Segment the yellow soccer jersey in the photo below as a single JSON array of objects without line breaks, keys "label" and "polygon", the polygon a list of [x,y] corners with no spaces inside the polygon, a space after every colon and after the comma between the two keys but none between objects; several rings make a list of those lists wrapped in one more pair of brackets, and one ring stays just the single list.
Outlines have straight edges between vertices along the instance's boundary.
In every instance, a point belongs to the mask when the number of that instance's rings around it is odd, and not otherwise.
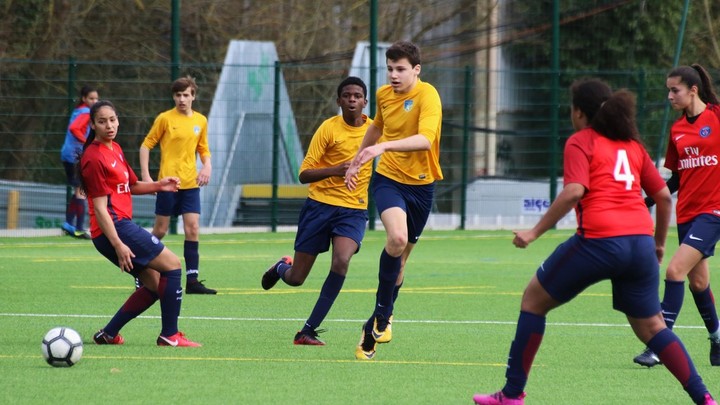
[{"label": "yellow soccer jersey", "polygon": [[192,116],[186,116],[173,108],[158,115],[152,127],[144,140],[142,145],[151,150],[159,143],[161,150],[161,158],[158,179],[170,176],[176,176],[180,178],[180,189],[198,188],[197,179],[198,174],[197,165],[197,153],[202,157],[211,155],[208,144],[207,133],[207,119],[203,114],[193,111]]},{"label": "yellow soccer jersey", "polygon": [[442,180],[443,176],[439,161],[442,113],[442,106],[438,91],[430,84],[418,80],[414,88],[407,94],[396,94],[390,85],[381,86],[376,93],[377,109],[373,124],[382,130],[382,135],[379,142],[403,139],[416,134],[421,134],[427,138],[431,145],[430,151],[397,152],[393,151],[382,153],[376,171],[381,174],[402,184],[416,185],[429,184],[437,180]]},{"label": "yellow soccer jersey", "polygon": [[[365,124],[359,127],[354,127],[347,124],[340,114],[324,121],[316,131],[311,141],[306,155],[300,168],[300,172],[309,169],[315,169],[335,166],[352,160],[361,144],[367,129],[372,120],[363,115],[365,119]],[[372,162],[367,162],[360,170],[358,174],[358,185],[354,191],[349,191],[346,186],[342,177],[337,176],[329,177],[317,182],[310,183],[308,187],[308,198],[330,205],[359,209],[367,209],[368,187],[372,169]]]}]

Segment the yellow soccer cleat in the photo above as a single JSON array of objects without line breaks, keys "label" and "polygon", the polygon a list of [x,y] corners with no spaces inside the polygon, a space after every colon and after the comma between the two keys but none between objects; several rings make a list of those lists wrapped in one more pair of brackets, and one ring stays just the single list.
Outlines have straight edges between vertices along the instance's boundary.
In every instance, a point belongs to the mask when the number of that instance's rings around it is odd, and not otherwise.
[{"label": "yellow soccer cleat", "polygon": [[376,342],[373,337],[372,333],[365,333],[365,324],[363,324],[361,338],[356,349],[355,354],[355,358],[359,360],[371,360],[374,358],[376,351]]},{"label": "yellow soccer cleat", "polygon": [[392,327],[393,315],[390,315],[389,319],[385,320],[382,316],[379,315],[375,317],[373,324],[372,335],[377,343],[389,343],[392,339]]}]

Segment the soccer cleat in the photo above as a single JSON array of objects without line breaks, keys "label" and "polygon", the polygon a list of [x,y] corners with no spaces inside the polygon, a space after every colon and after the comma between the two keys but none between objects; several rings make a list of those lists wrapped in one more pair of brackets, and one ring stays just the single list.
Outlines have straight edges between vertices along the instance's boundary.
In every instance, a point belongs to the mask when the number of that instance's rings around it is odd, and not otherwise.
[{"label": "soccer cleat", "polygon": [[476,394],[472,397],[475,404],[484,405],[523,405],[526,394],[523,391],[518,398],[512,398],[506,397],[502,391],[499,391],[493,394]]},{"label": "soccer cleat", "polygon": [[326,343],[317,338],[319,333],[325,332],[325,329],[319,329],[317,330],[302,330],[296,333],[293,343],[296,345],[305,345],[322,346]]},{"label": "soccer cleat", "polygon": [[705,395],[703,404],[706,405],[718,405],[718,404],[709,393],[706,393]]},{"label": "soccer cleat", "polygon": [[647,348],[642,353],[634,357],[633,362],[646,367],[650,368],[661,363],[659,358],[651,349]]},{"label": "soccer cleat", "polygon": [[292,266],[293,261],[292,257],[288,256],[284,256],[274,264],[263,274],[261,282],[262,287],[264,290],[268,290],[275,286],[275,284],[279,281],[280,277],[277,271],[277,267],[282,263]]},{"label": "soccer cleat", "polygon": [[61,226],[61,228],[66,235],[74,236],[76,229],[75,227],[67,222],[64,222]]},{"label": "soccer cleat", "polygon": [[96,344],[101,345],[121,345],[124,343],[124,339],[119,333],[114,337],[109,336],[101,329],[93,335],[93,339]]},{"label": "soccer cleat", "polygon": [[[199,281],[194,281],[186,283],[185,294],[200,294],[213,295],[218,294],[216,290],[205,287],[203,283],[204,280]],[[136,285],[137,288],[137,282]]]},{"label": "soccer cleat", "polygon": [[355,358],[359,360],[371,360],[375,357],[376,342],[373,337],[372,333],[366,333],[365,328],[366,324],[363,324],[361,338],[355,352]]},{"label": "soccer cleat", "polygon": [[75,230],[73,234],[74,237],[80,239],[91,239],[91,236],[86,231],[82,230]]},{"label": "soccer cleat", "polygon": [[392,339],[392,330],[391,326],[393,318],[392,314],[389,319],[386,320],[382,315],[376,315],[373,324],[372,333],[373,337],[377,343],[389,343]]},{"label": "soccer cleat", "polygon": [[157,345],[160,346],[183,347],[201,347],[202,345],[196,342],[194,342],[186,338],[183,332],[179,332],[169,337],[159,336],[157,339]]},{"label": "soccer cleat", "polygon": [[713,339],[709,339],[711,340],[710,347],[710,362],[712,366],[720,366],[720,340],[716,341],[713,340]]}]

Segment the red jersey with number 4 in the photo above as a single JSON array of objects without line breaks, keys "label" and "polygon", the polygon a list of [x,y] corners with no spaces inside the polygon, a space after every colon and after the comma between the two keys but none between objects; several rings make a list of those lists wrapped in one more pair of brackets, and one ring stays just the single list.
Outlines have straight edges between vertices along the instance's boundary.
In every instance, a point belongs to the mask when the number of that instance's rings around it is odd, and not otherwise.
[{"label": "red jersey with number 4", "polygon": [[666,156],[665,167],[672,171],[680,173],[680,183],[678,191],[678,199],[676,207],[677,223],[687,223],[700,214],[709,214],[720,216],[720,169],[718,165],[718,157],[720,153],[720,106],[707,103],[707,108],[691,123],[684,114],[672,125]]},{"label": "red jersey with number 4", "polygon": [[98,142],[94,142],[83,152],[81,160],[82,175],[89,203],[90,231],[93,239],[103,233],[98,225],[94,210],[93,198],[104,196],[108,196],[107,210],[114,222],[124,219],[132,219],[132,198],[130,187],[139,180],[125,159],[122,149],[119,144],[112,142],[112,149]]},{"label": "red jersey with number 4", "polygon": [[565,144],[564,159],[564,184],[577,183],[585,187],[585,193],[575,208],[578,226],[577,233],[588,238],[603,238],[628,235],[653,235],[654,225],[643,198],[641,190],[645,190],[648,195],[653,195],[666,185],[645,149],[639,142],[612,140],[601,135],[591,128],[586,128],[572,135]]}]

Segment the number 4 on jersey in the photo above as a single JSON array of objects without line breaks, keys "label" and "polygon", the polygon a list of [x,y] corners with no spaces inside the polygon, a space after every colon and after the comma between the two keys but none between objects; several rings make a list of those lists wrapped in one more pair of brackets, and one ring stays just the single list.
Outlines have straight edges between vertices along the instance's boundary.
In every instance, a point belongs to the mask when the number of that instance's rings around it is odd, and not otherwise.
[{"label": "number 4 on jersey", "polygon": [[632,190],[632,184],[635,180],[635,176],[632,174],[627,154],[627,151],[623,149],[619,149],[617,152],[617,158],[613,174],[614,174],[614,179],[619,182],[625,182],[625,186],[626,190]]}]

